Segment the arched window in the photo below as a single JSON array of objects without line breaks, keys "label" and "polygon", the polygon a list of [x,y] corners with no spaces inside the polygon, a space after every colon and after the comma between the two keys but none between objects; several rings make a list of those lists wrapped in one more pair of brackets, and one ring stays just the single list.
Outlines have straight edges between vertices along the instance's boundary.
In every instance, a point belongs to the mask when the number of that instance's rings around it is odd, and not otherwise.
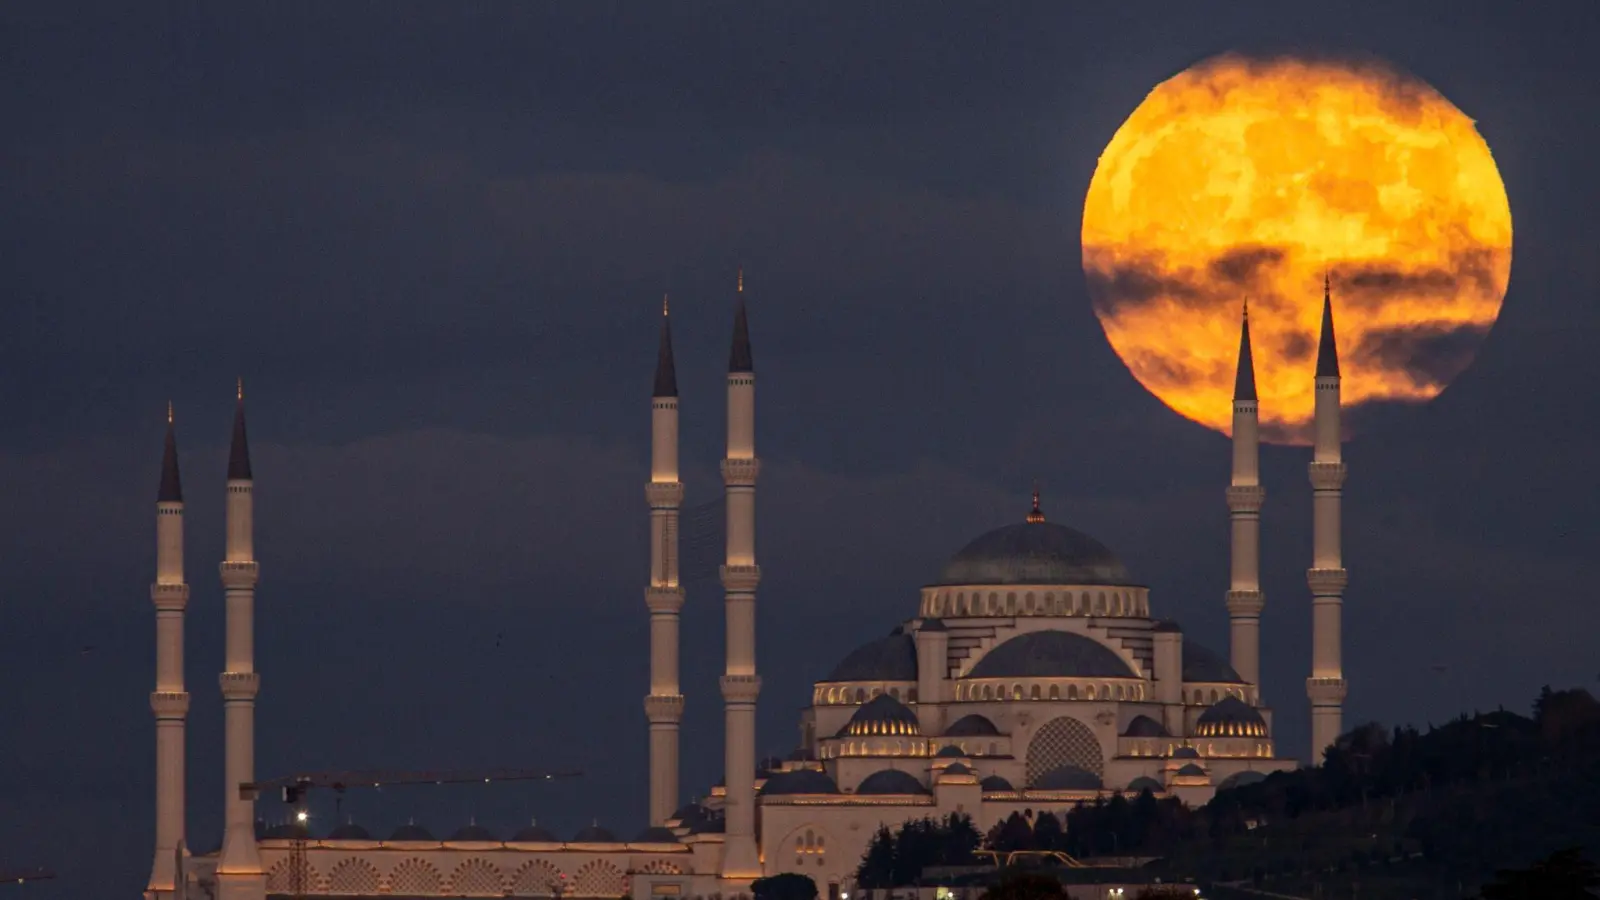
[{"label": "arched window", "polygon": [[855,702],[858,704],[865,702],[866,697],[864,689],[858,688],[855,693]]},{"label": "arched window", "polygon": [[1017,598],[1015,592],[1008,592],[1005,603],[1005,607],[1007,615],[1015,615],[1017,611]]},{"label": "arched window", "polygon": [[1118,701],[1125,699],[1124,694],[1124,687],[1121,685],[1117,685],[1115,689],[1115,697]]},{"label": "arched window", "polygon": [[896,700],[900,700],[899,689],[897,688],[891,688],[889,692],[892,698]]},{"label": "arched window", "polygon": [[1078,687],[1075,683],[1068,686],[1068,693],[1067,695],[1069,700],[1079,700],[1079,694]]},{"label": "arched window", "polygon": [[1106,596],[1104,592],[1099,592],[1096,599],[1095,606],[1095,614],[1100,615],[1104,615],[1106,611]]},{"label": "arched window", "polygon": [[1213,688],[1210,693],[1210,703],[1214,705],[1219,699],[1218,692]]},{"label": "arched window", "polygon": [[1059,685],[1052,684],[1049,688],[1048,697],[1051,700],[1057,700],[1060,698]]},{"label": "arched window", "polygon": [[1035,700],[1041,699],[1040,685],[1035,684],[1030,687],[1030,699]]}]

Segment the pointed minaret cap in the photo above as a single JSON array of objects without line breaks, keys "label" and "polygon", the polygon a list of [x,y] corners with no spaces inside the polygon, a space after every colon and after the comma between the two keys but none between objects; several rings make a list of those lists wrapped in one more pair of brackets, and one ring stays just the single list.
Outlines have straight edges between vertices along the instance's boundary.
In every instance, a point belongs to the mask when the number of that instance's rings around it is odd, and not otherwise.
[{"label": "pointed minaret cap", "polygon": [[662,308],[663,315],[658,354],[658,362],[654,380],[653,398],[678,397],[678,392],[675,373],[675,365],[671,339],[667,297],[664,294]]},{"label": "pointed minaret cap", "polygon": [[1325,274],[1325,292],[1316,373],[1316,377],[1340,377],[1337,347],[1334,329],[1329,278]]},{"label": "pointed minaret cap", "polygon": [[236,407],[236,413],[234,419],[227,476],[229,480],[253,480],[247,438],[241,377],[238,383]]},{"label": "pointed minaret cap", "polygon": [[734,330],[730,355],[729,373],[753,373],[753,362],[748,331],[747,317],[743,289],[743,276],[741,267],[738,274],[738,289],[736,303]]},{"label": "pointed minaret cap", "polygon": [[1235,402],[1244,401],[1257,401],[1257,396],[1253,365],[1253,358],[1248,318],[1248,305],[1246,301],[1243,312],[1236,378],[1233,398]]},{"label": "pointed minaret cap", "polygon": [[1040,505],[1040,493],[1037,481],[1035,481],[1033,486],[1032,497],[1032,506],[1030,511],[1026,517],[1026,522],[1030,524],[1039,524],[1045,522],[1045,518]]},{"label": "pointed minaret cap", "polygon": [[167,426],[165,438],[160,486],[158,494],[158,502],[182,503],[183,499],[175,436],[175,430],[172,405],[169,400],[167,414]]}]

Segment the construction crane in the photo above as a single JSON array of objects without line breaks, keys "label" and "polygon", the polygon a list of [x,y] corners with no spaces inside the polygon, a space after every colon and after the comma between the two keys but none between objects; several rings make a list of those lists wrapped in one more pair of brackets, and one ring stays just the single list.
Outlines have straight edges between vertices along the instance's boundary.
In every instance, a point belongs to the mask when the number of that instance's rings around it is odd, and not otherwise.
[{"label": "construction crane", "polygon": [[[503,781],[549,781],[579,777],[582,771],[555,771],[528,769],[490,769],[478,771],[412,771],[356,770],[304,773],[240,785],[240,798],[254,801],[265,791],[278,790],[283,803],[297,806],[312,789],[330,789],[341,795],[349,788],[377,788],[406,785],[485,784]],[[294,836],[291,840],[290,868],[291,896],[298,899],[305,894],[304,873],[306,868],[307,814],[302,808],[296,811]]]}]

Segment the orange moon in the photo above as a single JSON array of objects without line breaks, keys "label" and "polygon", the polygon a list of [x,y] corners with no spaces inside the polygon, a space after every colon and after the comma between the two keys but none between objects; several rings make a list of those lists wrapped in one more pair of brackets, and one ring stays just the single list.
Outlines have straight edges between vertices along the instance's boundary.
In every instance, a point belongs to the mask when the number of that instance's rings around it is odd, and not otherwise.
[{"label": "orange moon", "polygon": [[1325,273],[1330,276],[1345,405],[1424,402],[1436,396],[1468,365],[1498,316],[1511,273],[1512,224],[1508,199],[1490,150],[1469,117],[1421,80],[1372,64],[1226,55],[1203,62],[1158,85],[1118,130],[1100,158],[1085,200],[1082,233],[1083,264],[1095,312],[1111,344],[1138,381],[1177,413],[1214,429],[1229,431],[1241,308],[1248,301],[1263,438],[1282,443],[1305,443],[1313,405],[1313,368]]}]

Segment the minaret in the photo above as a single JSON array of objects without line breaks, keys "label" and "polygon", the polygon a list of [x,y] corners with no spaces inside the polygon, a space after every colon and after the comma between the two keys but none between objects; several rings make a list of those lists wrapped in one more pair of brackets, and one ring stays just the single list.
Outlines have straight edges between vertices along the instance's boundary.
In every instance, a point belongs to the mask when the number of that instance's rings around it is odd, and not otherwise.
[{"label": "minaret", "polygon": [[225,592],[225,667],[220,677],[225,716],[225,806],[224,837],[217,869],[220,900],[263,900],[265,885],[254,830],[254,800],[241,796],[240,785],[254,781],[254,705],[260,682],[253,663],[253,615],[254,591],[259,575],[253,549],[253,482],[246,431],[241,382],[238,390],[227,476],[225,558],[219,569]]},{"label": "minaret", "polygon": [[1265,493],[1259,479],[1259,445],[1258,408],[1247,308],[1243,312],[1233,404],[1232,433],[1233,449],[1232,474],[1227,496],[1231,527],[1230,585],[1225,599],[1230,619],[1231,667],[1255,689],[1255,702],[1259,702],[1259,625],[1265,598],[1260,586],[1259,567],[1260,512]]},{"label": "minaret", "polygon": [[678,467],[678,395],[667,302],[664,296],[660,343],[651,405],[652,430],[651,471],[645,494],[650,508],[650,579],[645,596],[650,615],[651,648],[650,687],[644,704],[649,724],[649,819],[651,826],[663,826],[678,806],[679,752],[679,729],[684,703],[679,681],[679,614],[685,598],[679,575],[679,510],[684,496]]},{"label": "minaret", "polygon": [[760,685],[755,658],[755,592],[760,576],[754,545],[754,504],[759,465],[754,446],[754,377],[741,270],[739,276],[728,380],[728,428],[726,457],[721,466],[726,490],[726,558],[721,573],[726,599],[726,670],[720,684],[725,702],[725,834],[721,878],[745,883],[762,875],[754,836],[755,714]]},{"label": "minaret", "polygon": [[1312,595],[1313,635],[1312,672],[1306,683],[1312,716],[1311,765],[1321,764],[1324,750],[1333,744],[1341,732],[1342,703],[1347,691],[1341,664],[1341,628],[1342,594],[1348,579],[1341,554],[1341,490],[1348,470],[1342,460],[1340,412],[1340,376],[1329,286],[1325,277],[1325,292],[1315,382],[1313,459],[1308,468],[1313,491],[1313,559],[1307,580]]},{"label": "minaret", "polygon": [[150,897],[172,897],[182,873],[179,869],[185,830],[186,717],[190,699],[184,685],[184,619],[189,592],[184,573],[183,518],[184,508],[171,403],[169,403],[156,518],[156,576],[150,592],[156,611],[156,678],[150,701],[156,721],[156,831],[154,862],[146,893]]}]

